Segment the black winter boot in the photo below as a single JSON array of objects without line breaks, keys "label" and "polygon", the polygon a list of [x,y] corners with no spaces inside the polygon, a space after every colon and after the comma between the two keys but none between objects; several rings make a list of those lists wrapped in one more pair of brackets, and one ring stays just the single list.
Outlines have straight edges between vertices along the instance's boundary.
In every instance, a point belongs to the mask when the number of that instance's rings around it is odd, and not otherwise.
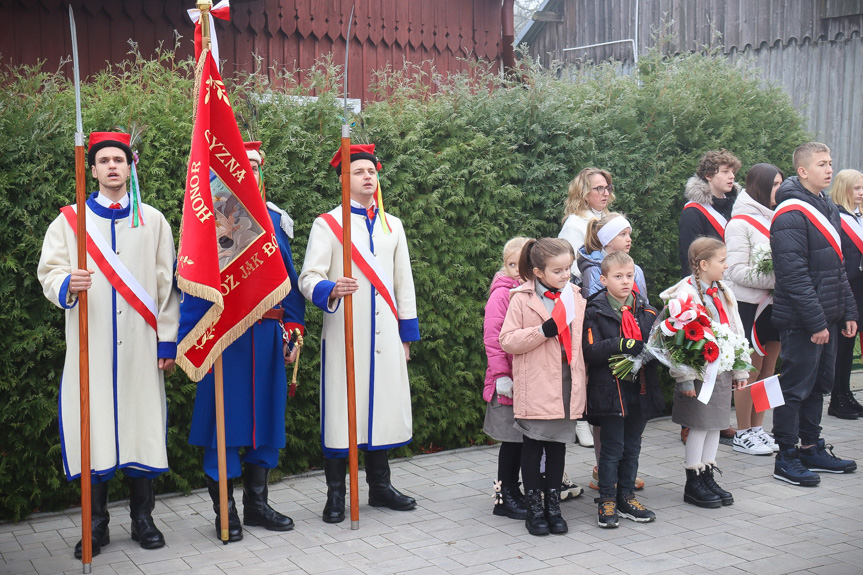
[{"label": "black winter boot", "polygon": [[369,496],[369,504],[374,507],[387,507],[393,510],[404,511],[413,509],[416,505],[415,499],[404,495],[393,487],[390,480],[391,476],[387,450],[365,451],[365,458],[366,480],[370,487]]},{"label": "black winter boot", "polygon": [[841,390],[838,391],[834,389],[831,398],[827,413],[831,416],[846,420],[856,420],[859,416],[857,409],[853,406],[848,397],[851,393],[846,393]]},{"label": "black winter boot", "polygon": [[[108,483],[91,484],[91,518],[92,540],[92,556],[100,555],[101,547],[107,546],[110,542],[109,523],[110,518],[107,510],[108,496]],[[77,559],[81,559],[82,555],[82,543],[80,540],[76,545],[73,556]]]},{"label": "black winter boot", "polygon": [[347,458],[325,458],[324,463],[325,478],[327,486],[327,498],[321,519],[326,523],[339,523],[345,520],[346,476]]},{"label": "black winter boot", "polygon": [[155,525],[151,514],[155,506],[154,480],[140,477],[128,477],[127,481],[130,489],[130,517],[132,522],[130,530],[132,540],[138,542],[143,549],[157,549],[165,546],[165,538]]},{"label": "black winter boot", "polygon": [[[242,540],[243,536],[242,528],[233,496],[233,489],[231,480],[229,478],[227,487],[228,503],[228,541],[233,542]],[[219,482],[205,475],[206,482],[210,496],[213,502],[213,508],[216,515],[215,521],[216,537],[221,540],[220,506],[219,491]]]},{"label": "black winter boot", "polygon": [[863,406],[856,399],[853,393],[849,389],[846,393],[847,398],[849,403],[855,410],[858,414],[858,416],[863,416]]},{"label": "black winter boot", "polygon": [[546,489],[544,495],[544,507],[545,515],[549,528],[549,532],[553,534],[563,534],[568,532],[568,525],[562,517],[560,507],[560,491],[557,489]]},{"label": "black winter boot", "polygon": [[549,525],[546,519],[542,498],[542,491],[538,490],[530,490],[526,492],[527,510],[526,508],[527,515],[525,521],[526,528],[531,535],[542,536],[550,533]]},{"label": "black winter boot", "polygon": [[722,471],[717,467],[715,463],[707,463],[703,472],[702,473],[702,482],[705,487],[720,497],[722,506],[732,505],[734,501],[732,494],[719,486],[715,480],[715,471],[722,475]]},{"label": "black winter boot", "polygon": [[684,501],[702,508],[717,508],[722,506],[721,498],[707,487],[704,484],[702,479],[704,468],[685,468],[687,480],[684,491]]},{"label": "black winter boot", "polygon": [[243,497],[244,511],[243,524],[250,526],[261,526],[270,531],[288,531],[294,528],[294,523],[291,518],[279,513],[271,508],[268,503],[268,483],[269,469],[257,465],[246,463],[244,473],[244,486]]},{"label": "black winter boot", "polygon": [[526,518],[527,512],[525,507],[521,500],[523,498],[516,483],[516,486],[502,485],[500,493],[493,510],[493,514],[497,516],[504,516],[512,519],[523,520]]}]

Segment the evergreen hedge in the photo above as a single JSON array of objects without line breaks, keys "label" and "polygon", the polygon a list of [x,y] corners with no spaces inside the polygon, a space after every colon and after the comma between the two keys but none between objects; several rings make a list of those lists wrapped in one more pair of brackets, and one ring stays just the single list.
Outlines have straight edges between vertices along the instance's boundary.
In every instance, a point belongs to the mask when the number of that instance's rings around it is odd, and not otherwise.
[{"label": "evergreen hedge", "polygon": [[[481,393],[486,361],[481,338],[483,311],[491,276],[501,265],[501,248],[509,237],[557,235],[568,181],[585,165],[607,168],[615,175],[616,208],[627,213],[635,225],[633,256],[646,272],[652,300],[677,278],[676,240],[683,185],[703,151],[723,146],[735,152],[746,167],[761,161],[773,162],[789,173],[791,149],[808,137],[786,94],[711,53],[668,58],[652,53],[641,60],[639,77],[623,76],[615,66],[584,67],[574,82],[565,82],[527,62],[522,83],[510,84],[477,64],[469,73],[444,79],[427,66],[378,71],[371,80],[383,101],[368,103],[355,120],[354,141],[376,143],[384,164],[381,178],[387,209],[404,220],[411,249],[423,340],[413,346],[410,367],[414,413],[414,443],[399,450],[400,455],[459,447],[488,440],[481,431],[484,409]],[[44,232],[60,206],[74,201],[73,139],[75,98],[69,81],[40,67],[4,67],[0,71],[0,256],[3,272],[0,288],[0,395],[0,519],[17,521],[35,511],[58,509],[78,502],[78,483],[68,484],[62,474],[57,419],[57,393],[64,353],[62,312],[44,299],[35,274]],[[230,78],[230,91],[242,131],[264,141],[268,198],[288,210],[296,220],[295,259],[300,268],[312,218],[339,203],[339,185],[327,163],[339,142],[340,111],[332,102],[339,94],[340,70],[325,58],[310,73],[306,85],[295,85],[289,70],[270,82],[263,73]],[[120,127],[142,131],[140,172],[145,201],[161,210],[178,233],[191,127],[192,66],[166,50],[150,61],[130,52],[129,60],[86,81],[82,87],[85,132]],[[307,306],[308,342],[301,361],[299,390],[286,411],[287,443],[279,467],[286,474],[320,465],[317,375],[321,312]],[[186,444],[196,384],[177,372],[168,379],[170,472],[157,482],[159,491],[183,491],[203,485],[202,452]],[[120,482],[112,483],[112,498],[124,496]],[[315,93],[318,101],[285,98]]]}]

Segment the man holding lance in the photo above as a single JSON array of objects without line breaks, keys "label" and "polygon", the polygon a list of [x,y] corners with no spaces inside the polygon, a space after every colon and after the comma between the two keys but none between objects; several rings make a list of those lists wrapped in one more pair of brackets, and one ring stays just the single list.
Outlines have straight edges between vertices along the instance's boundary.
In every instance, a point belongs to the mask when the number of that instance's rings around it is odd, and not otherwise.
[{"label": "man holding lance", "polygon": [[400,219],[384,213],[378,182],[379,162],[372,145],[351,145],[349,173],[342,173],[341,150],[330,161],[340,178],[350,177],[354,277],[344,277],[343,266],[341,206],[316,218],[311,231],[299,284],[304,296],[325,312],[321,340],[321,431],[328,491],[322,518],[327,524],[344,521],[346,486],[345,477],[349,443],[345,354],[345,323],[340,304],[344,296],[353,294],[353,321],[356,328],[355,349],[357,444],[365,453],[366,478],[370,487],[369,505],[408,511],[416,506],[415,500],[397,491],[391,484],[387,450],[410,442],[412,435],[411,401],[406,361],[410,360],[410,342],[420,340],[412,273],[406,237]]},{"label": "man holding lance", "polygon": [[[268,478],[270,470],[278,465],[279,452],[285,445],[285,414],[287,395],[286,364],[295,361],[297,347],[289,351],[282,333],[304,330],[305,301],[299,290],[289,241],[293,236],[293,222],[286,212],[268,202],[268,207],[282,259],[291,282],[291,291],[277,306],[265,312],[263,317],[223,351],[224,364],[225,424],[227,467],[227,477],[231,479],[241,475],[241,458],[244,464],[243,523],[248,526],[260,526],[272,531],[287,531],[295,527],[292,519],[273,510],[268,503]],[[216,514],[216,534],[220,534],[219,513],[219,483],[216,430],[214,376],[212,370],[198,383],[189,443],[204,446],[204,468],[206,481]],[[264,160],[259,141],[244,143],[256,179],[263,196],[264,188],[261,170]],[[229,541],[240,541],[243,535],[232,492],[229,487]],[[229,234],[222,237],[222,241],[231,241]]]},{"label": "man holding lance", "polygon": [[[60,430],[64,470],[69,481],[81,476],[78,347],[78,293],[89,292],[89,332],[90,356],[90,377],[92,509],[92,540],[94,557],[109,541],[108,481],[122,468],[130,490],[131,537],[147,550],[164,546],[164,537],[156,527],[151,514],[155,504],[154,479],[168,469],[166,444],[167,411],[163,372],[174,368],[180,299],[173,285],[175,250],[171,228],[159,210],[140,202],[140,193],[127,194],[127,181],[132,171],[133,156],[128,133],[95,132],[90,135],[87,162],[100,188],[87,199],[88,269],[77,269],[77,219],[72,206],[66,206],[47,229],[37,275],[50,302],[65,310],[67,351],[60,391]],[[81,542],[75,548],[75,556],[81,558]]]}]

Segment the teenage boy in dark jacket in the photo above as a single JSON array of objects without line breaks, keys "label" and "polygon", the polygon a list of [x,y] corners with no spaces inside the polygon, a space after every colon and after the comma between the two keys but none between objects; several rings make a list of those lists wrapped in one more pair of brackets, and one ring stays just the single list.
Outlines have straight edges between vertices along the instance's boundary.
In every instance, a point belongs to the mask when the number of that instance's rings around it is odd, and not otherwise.
[{"label": "teenage boy in dark jacket", "polygon": [[610,253],[602,260],[600,281],[607,288],[598,292],[590,299],[585,312],[583,350],[588,369],[587,404],[588,421],[601,428],[601,444],[598,465],[599,486],[598,511],[598,526],[605,528],[617,527],[619,515],[637,522],[651,522],[656,515],[637,501],[634,494],[642,434],[647,420],[662,413],[664,404],[656,372],[656,361],[649,362],[636,373],[631,373],[621,379],[615,376],[609,364],[610,357],[622,354],[638,356],[642,351],[656,317],[656,310],[648,305],[643,296],[633,290],[635,274],[634,261],[623,251]]},{"label": "teenage boy in dark jacket", "polygon": [[774,436],[779,446],[774,471],[775,478],[797,485],[814,486],[821,481],[816,471],[842,473],[856,471],[856,461],[837,458],[820,436],[823,396],[832,389],[839,331],[845,337],[855,337],[857,329],[857,308],[844,269],[838,230],[841,226],[838,209],[823,192],[830,184],[833,171],[829,148],[821,143],[812,142],[799,146],[794,152],[793,165],[797,175],[784,181],[776,194],[777,206],[771,226],[771,246],[776,280],[772,321],[780,332],[782,371],[780,378],[785,404],[774,409]]}]

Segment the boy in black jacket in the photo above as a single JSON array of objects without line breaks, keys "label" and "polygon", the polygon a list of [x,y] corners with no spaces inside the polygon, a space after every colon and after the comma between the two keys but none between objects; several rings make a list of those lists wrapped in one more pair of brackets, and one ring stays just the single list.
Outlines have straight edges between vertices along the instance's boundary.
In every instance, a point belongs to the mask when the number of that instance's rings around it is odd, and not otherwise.
[{"label": "boy in black jacket", "polygon": [[656,361],[649,362],[638,371],[618,380],[608,363],[612,356],[623,354],[635,357],[641,353],[656,317],[656,310],[648,305],[642,295],[632,289],[635,275],[633,259],[623,251],[610,254],[602,260],[600,281],[607,288],[596,293],[589,301],[585,312],[583,350],[588,369],[587,414],[590,422],[601,427],[601,443],[598,467],[599,482],[598,525],[603,528],[618,527],[618,514],[637,522],[652,522],[656,515],[636,500],[634,494],[642,434],[647,420],[662,413],[664,404],[656,373]]},{"label": "boy in black jacket", "polygon": [[772,320],[780,333],[782,370],[779,380],[786,403],[774,409],[774,437],[779,446],[774,469],[774,477],[795,485],[814,486],[820,483],[820,476],[815,472],[842,473],[856,471],[856,461],[837,458],[820,436],[823,396],[832,389],[839,331],[844,337],[854,338],[857,330],[857,309],[844,269],[838,231],[841,227],[838,209],[822,192],[830,185],[833,171],[829,148],[821,143],[812,142],[799,146],[794,152],[793,165],[797,175],[784,181],[776,194],[777,206],[771,226],[770,236],[776,282]]}]

